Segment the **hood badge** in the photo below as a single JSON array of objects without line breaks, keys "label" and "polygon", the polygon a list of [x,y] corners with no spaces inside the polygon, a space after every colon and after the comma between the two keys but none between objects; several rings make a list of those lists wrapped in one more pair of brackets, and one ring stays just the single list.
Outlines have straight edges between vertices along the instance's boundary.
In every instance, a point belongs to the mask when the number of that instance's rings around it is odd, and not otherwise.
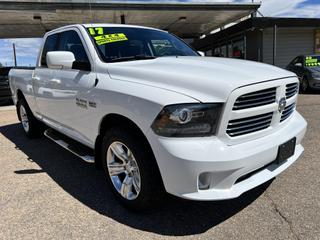
[{"label": "hood badge", "polygon": [[284,111],[286,107],[287,104],[286,99],[286,97],[285,99],[284,97],[280,99],[278,103],[278,110],[280,113]]}]

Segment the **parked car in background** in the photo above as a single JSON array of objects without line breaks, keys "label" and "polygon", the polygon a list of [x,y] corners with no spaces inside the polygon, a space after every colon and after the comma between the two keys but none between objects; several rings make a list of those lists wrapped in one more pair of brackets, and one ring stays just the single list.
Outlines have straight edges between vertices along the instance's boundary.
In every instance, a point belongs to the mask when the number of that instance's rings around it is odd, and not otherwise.
[{"label": "parked car in background", "polygon": [[11,67],[1,67],[0,70],[0,105],[5,104],[12,103],[12,98],[11,91],[9,85],[9,83],[8,74],[11,69]]},{"label": "parked car in background", "polygon": [[300,88],[301,92],[306,92],[311,89],[320,89],[320,55],[300,55],[291,61],[289,65],[286,68],[291,71],[297,74],[299,78],[300,84]]}]

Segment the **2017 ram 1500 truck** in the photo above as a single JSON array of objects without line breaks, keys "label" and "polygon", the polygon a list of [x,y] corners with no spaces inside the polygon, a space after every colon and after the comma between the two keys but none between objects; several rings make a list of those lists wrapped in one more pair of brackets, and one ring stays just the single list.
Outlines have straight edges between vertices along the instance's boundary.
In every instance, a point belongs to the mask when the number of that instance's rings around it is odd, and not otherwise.
[{"label": "2017 ram 1500 truck", "polygon": [[127,206],[138,208],[153,204],[165,191],[182,198],[194,200],[217,200],[234,198],[251,189],[275,177],[296,161],[303,152],[301,142],[306,130],[307,123],[296,110],[299,81],[296,75],[288,71],[268,65],[254,62],[222,58],[202,57],[180,39],[164,31],[144,27],[107,24],[83,24],[63,27],[45,34],[42,48],[35,69],[14,69],[10,71],[10,83],[19,118],[28,137],[36,137],[43,122],[48,128],[45,135],[87,161],[103,167],[110,185],[117,197]]}]

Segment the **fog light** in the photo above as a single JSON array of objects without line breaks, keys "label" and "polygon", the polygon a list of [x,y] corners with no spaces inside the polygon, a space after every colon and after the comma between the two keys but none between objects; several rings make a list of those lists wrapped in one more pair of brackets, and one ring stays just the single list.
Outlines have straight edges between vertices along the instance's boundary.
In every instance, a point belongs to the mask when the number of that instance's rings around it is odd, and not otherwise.
[{"label": "fog light", "polygon": [[198,186],[199,190],[206,190],[210,188],[211,182],[212,176],[211,178],[211,173],[207,172],[205,173],[201,173],[199,176],[198,182]]}]

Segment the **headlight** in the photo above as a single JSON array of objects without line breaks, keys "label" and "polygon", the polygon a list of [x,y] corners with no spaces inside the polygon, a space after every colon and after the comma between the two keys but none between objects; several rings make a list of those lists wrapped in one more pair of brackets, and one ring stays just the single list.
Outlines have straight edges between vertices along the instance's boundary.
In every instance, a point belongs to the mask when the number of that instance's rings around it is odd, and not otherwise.
[{"label": "headlight", "polygon": [[152,125],[152,128],[155,133],[161,136],[170,137],[189,137],[210,136],[215,134],[216,130],[222,107],[222,104],[218,103],[214,103],[212,104],[188,104],[170,105],[165,107],[159,114]]}]

